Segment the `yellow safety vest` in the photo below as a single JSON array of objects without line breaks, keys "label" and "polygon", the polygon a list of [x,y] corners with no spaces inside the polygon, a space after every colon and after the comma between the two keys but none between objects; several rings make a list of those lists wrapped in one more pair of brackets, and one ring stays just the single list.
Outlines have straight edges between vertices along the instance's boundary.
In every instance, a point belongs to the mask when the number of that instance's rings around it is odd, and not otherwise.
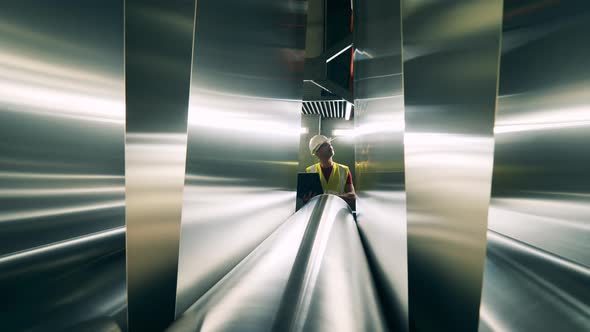
[{"label": "yellow safety vest", "polygon": [[348,177],[349,168],[343,164],[334,163],[333,169],[328,181],[327,182],[321,170],[320,162],[306,168],[306,173],[318,173],[321,181],[322,188],[324,189],[324,193],[335,194],[343,194],[345,189],[346,181]]}]

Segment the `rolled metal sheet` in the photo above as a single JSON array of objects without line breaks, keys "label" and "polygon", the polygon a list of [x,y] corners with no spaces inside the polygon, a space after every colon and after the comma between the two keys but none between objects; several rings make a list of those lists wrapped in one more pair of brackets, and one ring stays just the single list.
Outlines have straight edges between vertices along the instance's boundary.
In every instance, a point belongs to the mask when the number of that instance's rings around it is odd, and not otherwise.
[{"label": "rolled metal sheet", "polygon": [[502,17],[502,0],[432,1],[402,0],[403,64],[405,111],[405,129],[404,142],[408,232],[408,286],[410,327],[414,330],[477,330],[485,253],[487,217],[490,193],[494,147],[493,132]]},{"label": "rolled metal sheet", "polygon": [[479,331],[585,331],[590,325],[590,269],[586,267],[528,244],[489,230],[488,235],[486,270],[480,313]]},{"label": "rolled metal sheet", "polygon": [[590,4],[585,1],[546,2],[525,7],[507,2],[504,7],[503,36],[495,132],[494,168],[489,216],[488,251],[480,316],[480,331],[500,331],[523,330],[550,331],[557,330],[582,331],[590,326],[588,282],[588,268],[590,264],[590,178],[590,156],[587,152],[590,140],[590,40],[587,33],[590,28]]},{"label": "rolled metal sheet", "polygon": [[55,330],[87,321],[107,321],[126,329],[124,235],[124,116],[123,2],[118,0],[76,2],[23,0],[3,2],[0,14],[0,295],[0,331],[20,331],[24,329]]},{"label": "rolled metal sheet", "polygon": [[264,1],[204,0],[197,2],[197,13],[188,126],[188,150],[181,233],[176,310],[176,316],[181,314],[219,280],[295,211],[295,186],[301,126],[301,113],[306,7],[306,1],[268,0]]},{"label": "rolled metal sheet", "polygon": [[174,318],[178,264],[178,257],[183,190],[184,188],[189,94],[194,27],[195,1],[175,0],[162,2],[147,0],[126,0],[125,5],[125,59],[126,123],[126,182],[127,264],[129,327],[130,331],[162,331]]},{"label": "rolled metal sheet", "polygon": [[382,310],[390,331],[408,331],[408,326],[406,209],[403,136],[404,132],[404,110],[402,84],[401,29],[400,1],[380,1],[356,1],[354,5],[354,38],[355,52],[354,57],[355,127],[352,139],[355,143],[355,188],[358,195],[356,211],[359,229],[377,288]]},{"label": "rolled metal sheet", "polygon": [[375,290],[357,229],[348,205],[343,200],[332,195],[322,195],[313,199],[285,222],[183,314],[167,331],[369,331],[385,331],[385,326],[379,308]]},{"label": "rolled metal sheet", "polygon": [[0,289],[4,300],[0,308],[0,327],[7,331],[60,331],[77,326],[91,326],[102,322],[112,327],[125,331],[127,326],[124,240],[124,229],[121,228],[29,250],[10,257],[0,259],[0,270],[2,277]]}]

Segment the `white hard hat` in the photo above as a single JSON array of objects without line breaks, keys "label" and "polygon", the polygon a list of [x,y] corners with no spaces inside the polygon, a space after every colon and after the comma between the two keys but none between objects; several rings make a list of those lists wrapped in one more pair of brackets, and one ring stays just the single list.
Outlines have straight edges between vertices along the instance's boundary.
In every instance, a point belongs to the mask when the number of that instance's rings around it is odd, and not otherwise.
[{"label": "white hard hat", "polygon": [[325,143],[329,143],[333,140],[321,135],[315,135],[310,139],[309,144],[309,148],[312,155],[316,155],[315,154],[321,145]]}]

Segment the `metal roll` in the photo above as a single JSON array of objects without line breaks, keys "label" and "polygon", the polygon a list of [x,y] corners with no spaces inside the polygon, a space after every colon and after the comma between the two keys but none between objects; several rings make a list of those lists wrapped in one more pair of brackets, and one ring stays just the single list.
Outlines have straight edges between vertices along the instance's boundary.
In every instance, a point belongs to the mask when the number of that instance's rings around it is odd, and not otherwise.
[{"label": "metal roll", "polygon": [[343,200],[332,195],[323,195],[313,199],[305,206],[286,221],[260,245],[184,313],[167,331],[180,332],[195,331],[385,331],[384,321],[377,302],[376,294],[355,222],[348,206]]}]

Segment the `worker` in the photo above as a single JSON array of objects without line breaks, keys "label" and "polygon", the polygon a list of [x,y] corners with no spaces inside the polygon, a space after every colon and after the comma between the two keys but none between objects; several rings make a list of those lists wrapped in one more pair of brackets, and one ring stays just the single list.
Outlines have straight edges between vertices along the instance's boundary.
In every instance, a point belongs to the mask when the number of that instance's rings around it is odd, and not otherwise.
[{"label": "worker", "polygon": [[[310,153],[318,158],[319,162],[306,168],[306,173],[318,173],[324,193],[336,195],[343,199],[354,209],[356,196],[351,173],[348,167],[344,165],[333,162],[334,150],[331,144],[332,140],[322,135],[314,135],[309,142]],[[309,193],[303,197],[305,203],[312,197],[320,193]]]}]

